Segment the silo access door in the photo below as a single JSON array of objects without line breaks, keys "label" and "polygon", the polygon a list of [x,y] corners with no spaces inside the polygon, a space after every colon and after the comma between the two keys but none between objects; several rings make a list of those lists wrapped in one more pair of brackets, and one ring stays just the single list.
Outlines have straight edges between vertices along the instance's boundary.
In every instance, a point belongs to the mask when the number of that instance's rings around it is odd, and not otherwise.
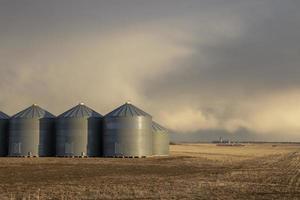
[{"label": "silo access door", "polygon": [[74,151],[73,153],[73,143],[65,143],[65,154],[73,155]]},{"label": "silo access door", "polygon": [[13,153],[16,154],[20,154],[21,152],[21,143],[13,143]]}]

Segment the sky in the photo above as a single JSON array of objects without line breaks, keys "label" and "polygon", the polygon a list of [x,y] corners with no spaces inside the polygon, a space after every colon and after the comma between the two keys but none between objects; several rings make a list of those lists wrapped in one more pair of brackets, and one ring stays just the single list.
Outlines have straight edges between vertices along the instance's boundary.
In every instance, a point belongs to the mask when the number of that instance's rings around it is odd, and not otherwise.
[{"label": "sky", "polygon": [[82,102],[104,115],[124,102],[129,101],[151,114],[155,120],[173,131],[172,139],[177,140],[195,141],[214,140],[221,136],[238,140],[293,141],[300,141],[300,0],[150,0],[50,0],[0,0],[0,110],[11,115],[35,103],[57,115]]}]

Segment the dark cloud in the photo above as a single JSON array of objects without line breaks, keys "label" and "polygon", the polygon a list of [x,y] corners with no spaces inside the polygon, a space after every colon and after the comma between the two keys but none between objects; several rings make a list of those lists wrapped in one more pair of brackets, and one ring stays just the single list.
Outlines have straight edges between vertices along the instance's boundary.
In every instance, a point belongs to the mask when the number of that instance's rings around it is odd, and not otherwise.
[{"label": "dark cloud", "polygon": [[[167,92],[176,93],[180,89],[184,92],[189,92],[194,93],[195,90],[201,91],[210,88],[212,93],[218,90],[230,90],[234,88],[238,91],[242,89],[248,92],[256,92],[269,90],[284,89],[288,87],[299,87],[300,59],[299,55],[300,51],[300,47],[297,43],[300,39],[300,25],[298,22],[300,18],[300,14],[297,10],[298,1],[288,1],[282,2],[274,1],[269,4],[259,4],[251,10],[249,10],[249,5],[241,6],[237,13],[226,13],[234,18],[239,18],[239,24],[241,31],[239,35],[232,38],[226,35],[225,36],[215,37],[216,41],[205,44],[194,42],[192,45],[195,52],[192,56],[181,61],[178,65],[184,66],[180,70],[176,70],[160,77],[160,81],[156,80],[154,84],[149,85],[148,93],[156,92],[160,97],[160,94],[157,89],[161,89],[163,93]],[[199,29],[194,35],[198,35],[201,42],[202,31],[200,24]],[[214,30],[210,30],[214,34]]]}]

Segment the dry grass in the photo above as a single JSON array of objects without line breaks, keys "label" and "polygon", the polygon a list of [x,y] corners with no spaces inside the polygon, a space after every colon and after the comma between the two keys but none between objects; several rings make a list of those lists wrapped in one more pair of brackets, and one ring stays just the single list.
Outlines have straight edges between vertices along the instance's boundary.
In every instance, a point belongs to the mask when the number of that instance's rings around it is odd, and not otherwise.
[{"label": "dry grass", "polygon": [[0,158],[0,199],[137,199],[260,199],[300,199],[300,146],[294,145],[278,145],[274,148],[271,144],[249,145],[242,147],[219,147],[209,144],[187,144],[183,145],[171,145],[171,157],[140,159],[114,159],[102,158],[78,159],[56,158]]}]

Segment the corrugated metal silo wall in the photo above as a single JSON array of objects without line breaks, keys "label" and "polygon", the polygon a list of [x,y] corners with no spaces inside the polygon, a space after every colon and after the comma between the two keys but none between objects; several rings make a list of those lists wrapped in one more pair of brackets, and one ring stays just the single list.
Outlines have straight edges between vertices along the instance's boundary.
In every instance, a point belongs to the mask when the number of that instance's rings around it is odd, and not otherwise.
[{"label": "corrugated metal silo wall", "polygon": [[39,156],[55,156],[55,136],[56,138],[55,129],[55,119],[53,118],[48,118],[50,119],[44,118],[46,119],[40,119],[40,129],[39,148]]},{"label": "corrugated metal silo wall", "polygon": [[59,118],[57,121],[56,144],[56,155],[59,156],[101,156],[101,138],[102,128],[101,124],[102,120],[101,118],[89,118],[91,119],[83,118]]},{"label": "corrugated metal silo wall", "polygon": [[103,145],[102,147],[103,141],[102,142],[103,134],[103,119],[101,118],[89,118],[88,121],[88,156],[92,157],[96,157],[104,155],[103,154],[103,149],[102,151]]},{"label": "corrugated metal silo wall", "polygon": [[1,119],[0,122],[0,154],[1,158],[3,156],[7,156],[8,152],[8,132],[9,120],[5,119]]},{"label": "corrugated metal silo wall", "polygon": [[163,131],[157,131],[153,132],[153,155],[161,156],[164,155],[169,155],[169,143],[170,139],[169,138],[169,134],[167,132]]},{"label": "corrugated metal silo wall", "polygon": [[152,117],[137,116],[135,117],[105,117],[104,120],[103,146],[103,152],[104,156],[151,156],[153,152],[152,147],[152,141],[153,137],[152,130]]},{"label": "corrugated metal silo wall", "polygon": [[54,155],[54,150],[52,141],[54,141],[55,134],[54,131],[54,119],[47,119],[29,118],[31,119],[25,118],[27,119],[11,119],[9,127],[9,156],[50,156]]}]

